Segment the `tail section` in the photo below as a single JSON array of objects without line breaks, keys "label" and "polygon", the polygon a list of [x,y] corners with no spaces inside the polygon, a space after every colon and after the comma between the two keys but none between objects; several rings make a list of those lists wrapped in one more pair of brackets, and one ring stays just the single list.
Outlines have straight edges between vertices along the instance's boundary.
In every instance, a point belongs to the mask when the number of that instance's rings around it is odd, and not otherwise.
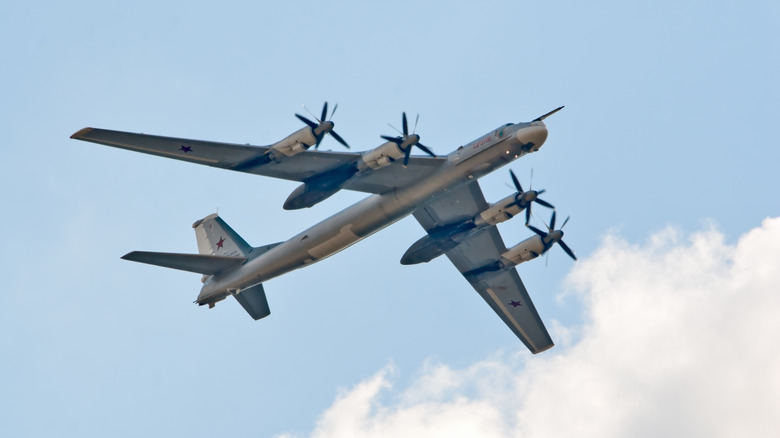
[{"label": "tail section", "polygon": [[123,259],[165,267],[210,275],[215,275],[244,263],[247,259],[247,255],[252,251],[252,247],[219,217],[214,213],[192,224],[196,234],[199,254],[162,253],[158,252],[136,251],[131,252],[122,257]]},{"label": "tail section", "polygon": [[122,259],[164,267],[209,275],[215,275],[223,271],[239,265],[246,261],[246,257],[229,257],[198,254],[190,254],[168,253],[140,251],[133,251],[121,257]]},{"label": "tail section", "polygon": [[234,295],[236,299],[250,316],[255,320],[258,320],[270,315],[270,310],[262,283],[246,288]]},{"label": "tail section", "polygon": [[234,257],[246,257],[253,248],[215,213],[195,222],[193,225],[196,235],[199,253],[205,255],[214,255]]},{"label": "tail section", "polygon": [[[280,244],[276,243],[256,248],[252,247],[222,219],[216,214],[212,214],[192,224],[195,230],[200,257],[218,257],[227,259],[226,264],[231,260],[245,260],[252,251],[254,258]],[[262,284],[258,284],[236,291],[229,291],[245,310],[255,321],[270,315],[270,310]],[[207,304],[211,307],[215,302],[208,299],[201,301],[199,296],[199,304]],[[223,298],[214,297],[218,300]]]},{"label": "tail section", "polygon": [[200,305],[207,305],[211,308],[218,302],[225,299],[229,295],[233,295],[240,304],[253,319],[258,320],[269,315],[270,311],[262,283],[238,289],[231,289],[227,284],[220,286],[219,275],[228,270],[239,269],[250,258],[256,257],[279,245],[281,242],[253,248],[216,214],[212,214],[192,224],[196,234],[199,254],[190,254],[132,251],[121,258],[127,260],[204,274],[204,287],[195,302]]}]

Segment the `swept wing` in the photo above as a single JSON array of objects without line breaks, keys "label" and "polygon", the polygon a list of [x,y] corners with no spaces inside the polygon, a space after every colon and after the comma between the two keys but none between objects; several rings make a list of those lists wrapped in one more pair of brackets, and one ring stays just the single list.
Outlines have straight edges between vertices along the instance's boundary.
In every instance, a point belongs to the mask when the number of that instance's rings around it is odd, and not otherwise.
[{"label": "swept wing", "polygon": [[[515,268],[477,275],[463,275],[474,288],[531,352],[538,353],[547,350],[554,345],[532,301]],[[486,209],[488,205],[477,182],[473,181],[444,195],[414,212],[414,216],[423,227],[427,231],[472,217]],[[461,274],[472,271],[498,260],[506,249],[498,230],[494,225],[471,236],[454,248],[445,253]]]},{"label": "swept wing", "polygon": [[[257,164],[259,158],[268,152],[269,147],[216,142],[125,132],[94,128],[84,128],[71,136],[71,138],[154,155],[226,169],[295,181],[304,182],[310,178],[348,165],[360,159],[362,153],[322,151],[309,150],[277,162]],[[358,176],[343,188],[370,193],[381,193],[411,184],[421,179],[440,166],[446,159],[442,157],[411,157],[407,167],[392,165]]]}]

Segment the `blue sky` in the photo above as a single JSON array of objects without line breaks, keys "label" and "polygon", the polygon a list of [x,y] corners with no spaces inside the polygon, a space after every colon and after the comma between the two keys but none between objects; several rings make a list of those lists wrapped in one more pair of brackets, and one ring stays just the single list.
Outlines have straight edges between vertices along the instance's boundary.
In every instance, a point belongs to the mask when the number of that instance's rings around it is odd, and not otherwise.
[{"label": "blue sky", "polygon": [[[254,2],[136,2],[130,4],[79,1],[8,3],[0,19],[0,44],[4,58],[0,127],[5,135],[0,189],[5,203],[4,303],[0,310],[0,370],[6,377],[0,396],[0,433],[10,436],[76,436],[162,434],[263,436],[320,433],[325,412],[363,382],[379,382],[390,365],[393,390],[377,393],[382,406],[393,407],[435,369],[470,370],[491,359],[524,376],[555,358],[569,358],[592,335],[593,305],[593,282],[565,279],[577,267],[559,250],[518,270],[559,346],[541,356],[527,357],[522,345],[443,258],[421,266],[402,267],[397,260],[424,231],[410,217],[328,260],[266,283],[272,316],[255,323],[231,300],[210,311],[192,304],[200,286],[197,275],[120,261],[128,250],[196,252],[192,222],[216,211],[252,245],[281,241],[365,196],[343,192],[309,210],[289,212],[280,207],[297,184],[196,166],[70,140],[68,135],[85,126],[240,143],[269,144],[301,127],[294,115],[303,103],[316,112],[325,100],[339,104],[335,128],[357,151],[377,147],[404,110],[419,115],[422,142],[442,155],[506,122],[528,121],[562,104],[566,109],[547,120],[551,135],[542,150],[510,165],[525,186],[534,170],[533,188],[542,188],[561,216],[572,215],[565,239],[588,267],[615,238],[642,253],[660,239],[673,247],[691,248],[688,236],[701,232],[722,242],[725,255],[739,250],[740,237],[780,214],[776,123],[780,116],[780,6],[775,2],[656,2],[644,6],[617,2],[483,2],[479,3],[353,2],[266,4]],[[488,201],[509,194],[507,169],[480,180]],[[530,235],[521,223],[509,221],[500,231],[510,245]],[[338,149],[338,144],[327,138],[322,147]],[[544,208],[536,208],[540,220],[549,219]],[[464,384],[463,395],[480,391]]]}]

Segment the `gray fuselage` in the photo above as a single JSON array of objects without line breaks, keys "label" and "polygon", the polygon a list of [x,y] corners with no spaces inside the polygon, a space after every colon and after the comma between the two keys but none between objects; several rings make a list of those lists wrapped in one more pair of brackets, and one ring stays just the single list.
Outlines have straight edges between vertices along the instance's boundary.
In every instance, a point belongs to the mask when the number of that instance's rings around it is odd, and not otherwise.
[{"label": "gray fuselage", "polygon": [[230,294],[324,259],[346,248],[401,219],[445,193],[469,181],[479,178],[528,153],[537,151],[547,138],[547,130],[542,120],[529,123],[507,124],[459,148],[447,156],[447,160],[430,176],[411,185],[381,194],[372,195],[311,227],[270,250],[255,257],[235,269],[207,278],[196,302],[200,304],[207,304],[222,300]]}]

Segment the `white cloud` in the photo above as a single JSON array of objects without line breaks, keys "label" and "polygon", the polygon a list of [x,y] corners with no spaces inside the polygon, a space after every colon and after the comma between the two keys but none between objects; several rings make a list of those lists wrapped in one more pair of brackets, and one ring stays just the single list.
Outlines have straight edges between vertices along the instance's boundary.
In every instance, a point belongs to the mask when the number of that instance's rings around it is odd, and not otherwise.
[{"label": "white cloud", "polygon": [[[469,436],[504,437],[597,436],[601,437],[656,436],[774,436],[780,428],[780,232],[780,218],[773,218],[741,237],[736,245],[725,244],[723,236],[713,228],[685,238],[672,228],[653,235],[645,245],[633,245],[609,235],[595,253],[577,263],[567,281],[585,302],[585,326],[568,330],[581,333],[571,346],[532,356],[521,354],[482,361],[460,371],[445,365],[425,365],[420,378],[406,389],[392,389],[392,366],[379,371],[375,376],[342,393],[318,421],[311,437]],[[392,401],[383,401],[388,392],[393,394]]]}]

